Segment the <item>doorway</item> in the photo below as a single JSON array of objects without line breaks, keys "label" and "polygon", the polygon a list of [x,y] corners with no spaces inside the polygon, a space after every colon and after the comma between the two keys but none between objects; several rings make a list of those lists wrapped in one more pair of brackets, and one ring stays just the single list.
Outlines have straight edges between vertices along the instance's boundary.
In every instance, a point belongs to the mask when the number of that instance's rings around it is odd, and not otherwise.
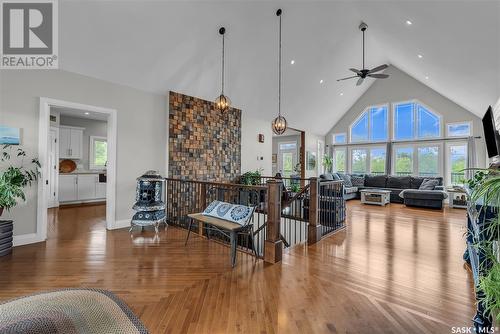
[{"label": "doorway", "polygon": [[[37,225],[37,239],[42,241],[47,239],[48,207],[59,205],[62,199],[59,195],[63,192],[65,196],[76,196],[76,202],[90,202],[99,196],[105,199],[105,213],[106,229],[115,229],[116,173],[116,159],[117,117],[116,110],[112,109],[46,98],[40,98],[39,139],[39,159],[42,166],[40,181],[38,185]],[[64,110],[65,116],[79,116],[83,118],[98,118],[106,121],[106,130],[105,141],[102,135],[94,137],[96,157],[91,157],[92,139],[84,140],[82,127],[74,126],[65,126],[65,131],[61,131],[60,119],[52,110]],[[59,162],[60,158],[71,160],[76,164],[81,163],[81,171],[92,172],[87,174],[82,173],[82,177],[76,174],[68,174],[68,180],[64,180],[65,185],[59,175]],[[90,170],[91,162],[98,165],[101,170]],[[70,181],[77,183],[80,178],[83,183],[81,187],[75,187]],[[104,174],[105,186],[101,185],[103,180],[99,174]],[[66,201],[72,202],[73,197],[65,197]],[[85,154],[88,158],[87,162],[83,162]],[[106,143],[104,152],[102,142]],[[66,145],[61,149],[61,144]],[[65,191],[61,192],[61,186]],[[59,128],[57,132],[54,128]]]}]

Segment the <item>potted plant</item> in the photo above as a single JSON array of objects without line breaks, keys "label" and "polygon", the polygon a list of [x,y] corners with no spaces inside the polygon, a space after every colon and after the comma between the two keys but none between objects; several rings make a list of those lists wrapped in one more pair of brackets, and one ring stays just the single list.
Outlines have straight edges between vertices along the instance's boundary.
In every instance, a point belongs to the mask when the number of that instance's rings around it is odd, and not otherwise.
[{"label": "potted plant", "polygon": [[500,254],[499,250],[500,232],[500,215],[498,211],[500,207],[500,172],[496,169],[483,170],[479,175],[477,171],[472,180],[469,180],[469,186],[473,185],[473,189],[471,197],[472,201],[483,200],[483,209],[488,206],[496,209],[495,215],[487,222],[486,233],[490,237],[477,246],[483,250],[486,255],[488,260],[486,270],[479,278],[479,288],[481,291],[481,301],[484,306],[485,312],[493,317],[498,322],[500,322]]},{"label": "potted plant", "polygon": [[24,160],[26,156],[26,152],[21,148],[19,147],[15,149],[12,145],[6,144],[2,146],[0,180],[0,217],[4,209],[10,210],[11,208],[16,206],[19,200],[25,201],[26,199],[24,188],[31,185],[31,183],[37,180],[40,174],[39,169],[41,167],[37,158],[31,159],[31,163],[27,166],[24,165]]},{"label": "potted plant", "polygon": [[326,154],[325,154],[323,158],[323,165],[325,168],[326,172],[330,173],[332,172],[333,164],[333,158],[330,156]]},{"label": "potted plant", "polygon": [[261,177],[262,169],[258,169],[254,171],[249,171],[245,173],[241,176],[241,183],[245,185],[259,185],[261,182]]}]

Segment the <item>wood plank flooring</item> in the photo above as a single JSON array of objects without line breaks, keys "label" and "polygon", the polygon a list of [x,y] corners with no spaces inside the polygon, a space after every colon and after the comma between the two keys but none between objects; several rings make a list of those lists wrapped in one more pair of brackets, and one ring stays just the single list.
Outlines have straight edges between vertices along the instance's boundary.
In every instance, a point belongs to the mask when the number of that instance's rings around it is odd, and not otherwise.
[{"label": "wood plank flooring", "polygon": [[348,229],[311,246],[300,245],[286,251],[280,264],[268,265],[246,254],[239,253],[237,267],[232,270],[229,261],[229,248],[214,242],[209,242],[196,236],[184,248],[185,230],[170,227],[156,239],[151,232],[129,234],[127,230],[105,231],[103,219],[105,207],[101,205],[51,210],[49,214],[49,240],[45,243],[17,247],[11,256],[0,258],[0,301],[38,291],[69,287],[91,287],[111,290],[126,302],[153,333],[451,333],[451,326],[469,326],[475,309],[471,275],[462,261],[464,246],[465,210],[449,209],[438,211],[409,208],[396,204],[383,207],[362,205],[357,201],[348,201]]}]

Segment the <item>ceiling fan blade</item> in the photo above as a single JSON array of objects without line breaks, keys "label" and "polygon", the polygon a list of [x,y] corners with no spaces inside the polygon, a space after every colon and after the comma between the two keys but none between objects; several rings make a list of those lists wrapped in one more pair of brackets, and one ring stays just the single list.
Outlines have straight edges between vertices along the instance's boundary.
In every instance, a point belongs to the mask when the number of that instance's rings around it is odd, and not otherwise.
[{"label": "ceiling fan blade", "polygon": [[337,81],[341,81],[350,79],[359,77],[356,75],[357,76],[353,76],[340,79],[337,79]]},{"label": "ceiling fan blade", "polygon": [[387,74],[368,74],[369,77],[382,79],[387,78],[390,76]]},{"label": "ceiling fan blade", "polygon": [[378,66],[368,71],[369,75],[371,73],[377,72],[385,69],[389,66],[385,64]]},{"label": "ceiling fan blade", "polygon": [[361,71],[358,70],[353,68],[350,68],[349,70],[359,75],[363,74],[361,72]]},{"label": "ceiling fan blade", "polygon": [[363,83],[364,79],[365,78],[360,77],[356,84],[356,86],[359,86]]}]

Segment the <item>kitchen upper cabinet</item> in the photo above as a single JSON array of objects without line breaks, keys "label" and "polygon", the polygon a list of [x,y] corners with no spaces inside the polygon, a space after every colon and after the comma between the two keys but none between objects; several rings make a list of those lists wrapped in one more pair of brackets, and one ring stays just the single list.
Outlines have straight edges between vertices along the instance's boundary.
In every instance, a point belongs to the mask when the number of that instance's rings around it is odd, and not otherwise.
[{"label": "kitchen upper cabinet", "polygon": [[61,159],[81,159],[82,157],[83,132],[84,130],[83,128],[64,126],[60,126],[59,131],[59,153]]},{"label": "kitchen upper cabinet", "polygon": [[77,175],[59,175],[59,189],[58,198],[59,202],[63,202],[76,201],[78,198],[78,194]]},{"label": "kitchen upper cabinet", "polygon": [[95,174],[91,174],[87,175],[85,174],[83,175],[78,175],[78,200],[86,200],[95,199],[96,197],[96,180],[97,176]]}]

